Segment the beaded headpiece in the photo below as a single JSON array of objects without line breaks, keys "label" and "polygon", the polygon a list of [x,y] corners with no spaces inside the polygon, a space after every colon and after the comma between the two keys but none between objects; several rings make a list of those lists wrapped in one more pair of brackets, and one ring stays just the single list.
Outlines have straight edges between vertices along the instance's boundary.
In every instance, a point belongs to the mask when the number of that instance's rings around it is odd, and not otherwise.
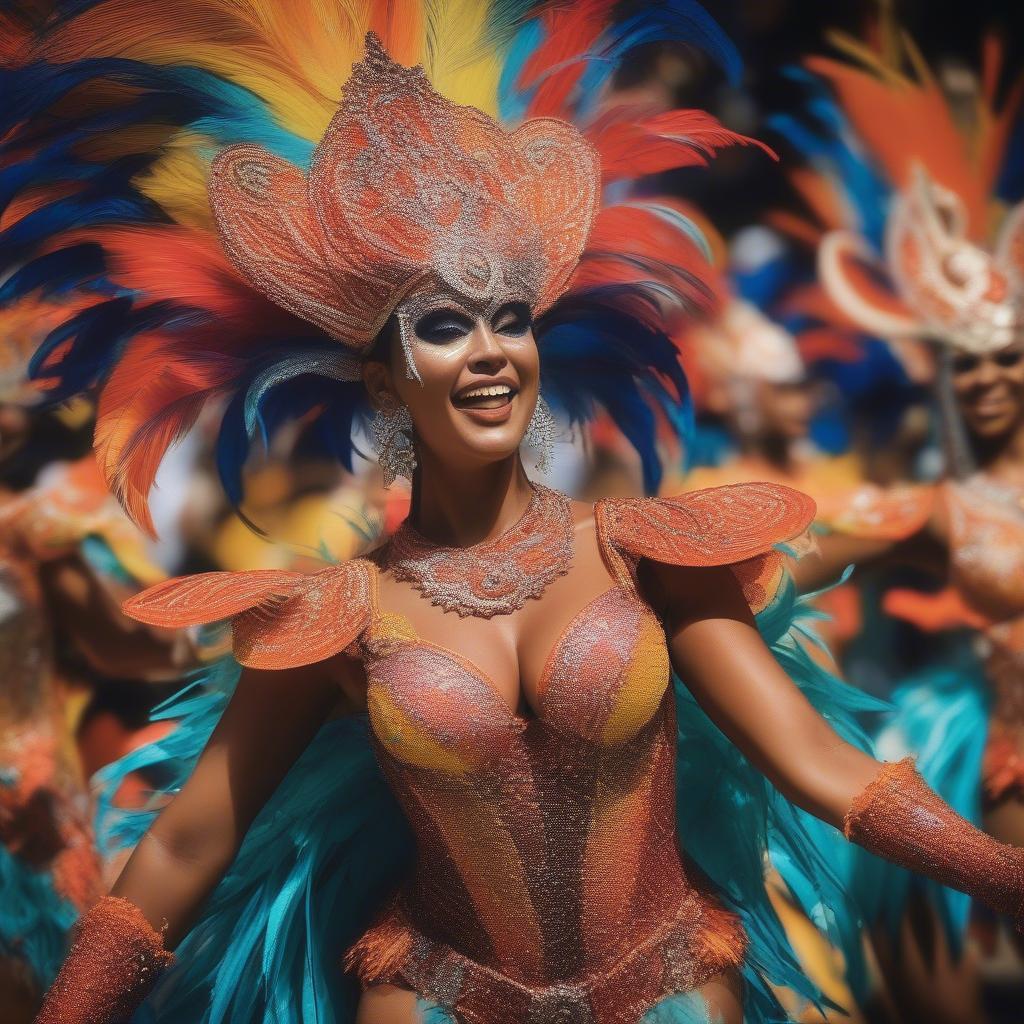
[{"label": "beaded headpiece", "polygon": [[[996,38],[986,41],[970,118],[957,117],[942,86],[910,39],[886,18],[874,33],[878,52],[838,32],[831,39],[855,64],[817,57],[806,60],[807,68],[830,85],[836,101],[818,92],[812,104],[817,122],[829,131],[823,136],[797,128],[794,119],[780,118],[776,122],[807,154],[820,175],[805,167],[793,174],[794,183],[825,228],[817,248],[820,283],[840,314],[862,330],[889,340],[927,339],[980,355],[1024,339],[1024,207],[1018,206],[1007,215],[999,203],[1000,171],[1024,93],[1024,81],[1017,79],[998,101],[1002,54]],[[1003,227],[993,246],[989,246],[989,229],[1002,218]]]},{"label": "beaded headpiece", "polygon": [[1024,203],[1015,208],[1005,221],[993,252],[981,247],[967,238],[965,205],[957,194],[932,182],[920,167],[911,186],[893,199],[886,229],[885,262],[894,290],[883,290],[878,286],[871,251],[859,236],[843,230],[826,234],[819,249],[819,268],[824,286],[843,311],[870,332],[886,337],[926,337],[975,354],[984,354],[1024,340]]},{"label": "beaded headpiece", "polygon": [[251,143],[227,148],[211,167],[210,198],[223,248],[247,281],[275,302],[319,327],[355,353],[366,352],[390,315],[397,311],[410,376],[415,370],[407,348],[410,326],[446,293],[446,306],[453,297],[472,312],[490,312],[509,302],[523,302],[538,316],[564,292],[583,251],[598,207],[601,179],[599,156],[574,126],[553,118],[530,119],[510,133],[480,110],[452,103],[433,89],[422,67],[405,68],[388,57],[375,33],[369,32],[365,52],[344,86],[341,104],[316,149],[308,176],[293,164]]}]

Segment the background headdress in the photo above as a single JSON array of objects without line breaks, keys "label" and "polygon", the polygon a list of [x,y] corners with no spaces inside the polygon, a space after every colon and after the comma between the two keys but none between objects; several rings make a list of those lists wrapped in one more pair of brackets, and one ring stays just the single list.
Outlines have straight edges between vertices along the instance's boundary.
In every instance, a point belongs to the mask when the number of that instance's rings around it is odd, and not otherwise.
[{"label": "background headdress", "polygon": [[[1024,339],[1024,204],[1007,211],[999,193],[1008,186],[1008,143],[1019,119],[1024,91],[1024,75],[1002,88],[1002,51],[996,36],[985,40],[976,96],[968,117],[958,114],[913,42],[886,19],[874,31],[875,49],[839,32],[831,39],[855,64],[815,56],[804,63],[813,75],[797,72],[813,95],[807,107],[815,126],[787,116],[772,121],[809,158],[810,166],[790,175],[813,219],[786,218],[785,228],[817,243],[820,281],[840,317],[860,329],[886,339],[929,339],[980,354]],[[990,246],[995,225],[1003,223]],[[831,97],[820,85],[830,85]]]},{"label": "background headdress", "polygon": [[529,290],[535,306],[545,396],[571,422],[582,423],[602,406],[641,454],[648,487],[656,487],[660,469],[653,441],[658,407],[678,421],[687,386],[670,336],[675,321],[716,298],[697,227],[672,203],[636,200],[597,207],[600,184],[706,160],[721,146],[745,142],[702,111],[678,110],[653,116],[625,108],[601,108],[602,91],[624,55],[642,43],[681,39],[702,47],[735,76],[739,63],[728,41],[696,2],[649,3],[639,15],[618,20],[615,4],[592,0],[522,19],[525,4],[259,3],[103,0],[62,6],[40,26],[10,21],[5,33],[0,128],[0,262],[15,271],[0,290],[0,304],[32,294],[86,297],[38,348],[31,367],[53,401],[98,386],[97,456],[110,486],[136,521],[150,526],[146,498],[164,451],[188,431],[211,400],[225,406],[215,456],[229,499],[242,500],[242,470],[251,442],[293,417],[308,420],[311,440],[351,469],[353,426],[369,409],[353,360],[402,300],[439,281],[461,293]]}]

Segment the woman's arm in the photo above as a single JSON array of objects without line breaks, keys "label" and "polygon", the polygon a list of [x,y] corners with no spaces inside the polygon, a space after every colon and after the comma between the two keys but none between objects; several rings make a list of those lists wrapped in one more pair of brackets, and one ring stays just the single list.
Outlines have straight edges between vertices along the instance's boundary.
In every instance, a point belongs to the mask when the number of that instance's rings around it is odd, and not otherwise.
[{"label": "woman's arm", "polygon": [[966,822],[926,786],[910,760],[883,765],[841,739],[790,680],[761,639],[738,583],[728,568],[680,568],[648,564],[667,628],[673,665],[712,720],[791,801],[844,831],[848,838],[876,854],[967,893],[1020,921],[1024,907],[1024,851],[995,841]]},{"label": "woman's arm", "polygon": [[136,848],[108,897],[89,913],[38,1019],[39,1024],[105,1024],[137,1006],[167,959],[164,949],[174,948],[196,920],[203,905],[234,858],[252,821],[340,699],[339,675],[355,671],[345,659],[337,657],[310,667],[284,671],[245,670],[234,694],[187,783],[162,812]]},{"label": "woman's arm", "polygon": [[793,576],[801,593],[809,593],[836,583],[848,566],[853,565],[859,570],[880,565],[900,565],[918,568],[938,574],[944,573],[948,556],[942,542],[931,528],[926,528],[905,539],[898,540],[854,535],[838,532],[827,533],[816,536],[814,549],[802,557],[793,567]]},{"label": "woman's arm", "polygon": [[875,778],[881,766],[876,760],[841,739],[781,668],[761,638],[743,594],[731,570],[722,567],[698,568],[651,565],[660,607],[668,632],[670,655],[674,667],[708,715],[788,799],[838,828],[855,798]]}]

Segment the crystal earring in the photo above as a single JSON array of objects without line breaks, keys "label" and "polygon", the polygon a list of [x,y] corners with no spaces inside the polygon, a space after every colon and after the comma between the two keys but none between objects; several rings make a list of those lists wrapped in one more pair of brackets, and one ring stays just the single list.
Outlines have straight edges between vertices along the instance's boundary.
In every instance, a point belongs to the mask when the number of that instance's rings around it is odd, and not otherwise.
[{"label": "crystal earring", "polygon": [[544,474],[550,469],[556,430],[556,421],[548,405],[542,396],[538,394],[536,405],[524,437],[524,443],[535,452],[537,470]]},{"label": "crystal earring", "polygon": [[390,408],[380,408],[370,421],[370,431],[373,442],[378,452],[378,461],[383,474],[383,485],[389,488],[398,475],[410,480],[417,464],[413,444],[413,426],[408,407],[404,404]]}]

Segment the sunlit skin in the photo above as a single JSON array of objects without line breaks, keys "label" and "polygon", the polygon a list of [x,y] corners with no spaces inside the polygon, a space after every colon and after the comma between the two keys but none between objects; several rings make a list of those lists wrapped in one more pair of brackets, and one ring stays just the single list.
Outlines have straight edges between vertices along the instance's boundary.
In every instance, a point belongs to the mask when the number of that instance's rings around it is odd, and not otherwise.
[{"label": "sunlit skin", "polygon": [[[379,406],[393,407],[396,402],[408,406],[415,428],[417,457],[424,463],[456,463],[470,470],[509,457],[518,451],[536,404],[539,384],[539,357],[527,306],[507,303],[489,317],[472,314],[454,304],[434,311],[416,322],[411,349],[420,380],[410,379],[404,371],[405,358],[398,338],[392,337],[390,363],[368,362],[363,375],[373,400]],[[463,397],[478,388],[504,385],[510,390],[507,396]]]},{"label": "sunlit skin", "polygon": [[[950,380],[954,396],[965,426],[978,471],[994,482],[1013,487],[1024,487],[1024,343],[1007,346],[981,356],[961,351],[952,353],[949,365]],[[944,572],[948,556],[948,523],[940,502],[932,520],[920,534],[899,543],[835,534],[819,538],[818,550],[797,566],[796,575],[802,589],[814,590],[833,582],[848,564],[863,566],[881,561],[905,561]]]}]

